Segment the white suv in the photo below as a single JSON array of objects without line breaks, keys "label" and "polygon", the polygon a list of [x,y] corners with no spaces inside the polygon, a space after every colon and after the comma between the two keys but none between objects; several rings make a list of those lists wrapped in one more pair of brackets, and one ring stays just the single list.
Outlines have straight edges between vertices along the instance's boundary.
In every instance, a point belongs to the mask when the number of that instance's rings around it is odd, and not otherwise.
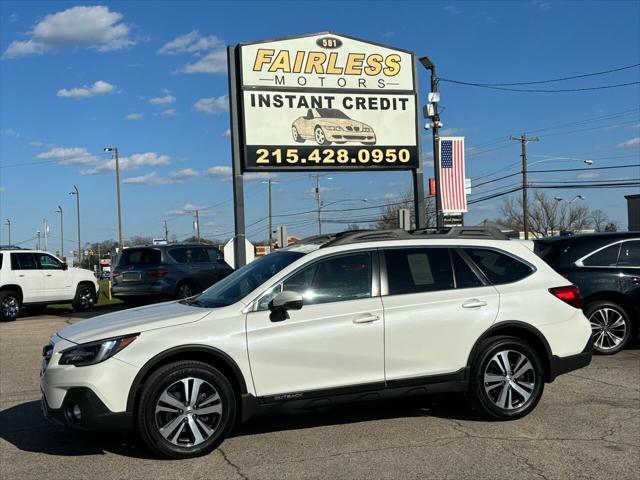
[{"label": "white suv", "polygon": [[0,249],[0,320],[5,321],[15,320],[18,316],[22,307],[26,306],[33,310],[42,309],[48,304],[63,303],[71,302],[75,310],[82,311],[91,309],[95,304],[98,292],[98,283],[93,273],[88,270],[77,268],[70,268],[55,256],[43,251],[20,249]]},{"label": "white suv", "polygon": [[148,447],[164,457],[181,458],[207,454],[222,442],[237,419],[246,420],[255,413],[292,403],[306,407],[328,403],[450,391],[466,393],[473,407],[485,417],[503,420],[526,416],[539,402],[545,384],[560,374],[588,365],[591,359],[590,325],[580,309],[578,290],[521,243],[482,237],[483,233],[458,228],[447,235],[418,235],[397,231],[366,231],[339,235],[325,242],[305,242],[263,257],[238,270],[196,297],[107,315],[74,324],[55,334],[44,348],[41,381],[44,414],[56,422],[81,429],[134,428]]}]

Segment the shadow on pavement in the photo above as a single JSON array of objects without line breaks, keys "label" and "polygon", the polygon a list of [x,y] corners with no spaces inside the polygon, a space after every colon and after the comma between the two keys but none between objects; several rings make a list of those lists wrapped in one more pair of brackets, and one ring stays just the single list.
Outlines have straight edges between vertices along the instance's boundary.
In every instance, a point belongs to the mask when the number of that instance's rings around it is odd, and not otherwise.
[{"label": "shadow on pavement", "polygon": [[[86,432],[69,429],[52,424],[43,417],[39,401],[31,401],[0,411],[0,437],[22,451],[58,456],[81,456],[102,455],[108,452],[127,457],[145,459],[157,459],[154,455],[138,442],[133,433],[117,432]],[[286,430],[312,428],[321,426],[342,425],[395,418],[406,418],[428,416],[456,419],[475,420],[461,396],[444,396],[422,397],[327,407],[310,410],[283,409],[281,414],[272,414],[254,418],[249,422],[236,427],[229,437],[235,437]]]}]

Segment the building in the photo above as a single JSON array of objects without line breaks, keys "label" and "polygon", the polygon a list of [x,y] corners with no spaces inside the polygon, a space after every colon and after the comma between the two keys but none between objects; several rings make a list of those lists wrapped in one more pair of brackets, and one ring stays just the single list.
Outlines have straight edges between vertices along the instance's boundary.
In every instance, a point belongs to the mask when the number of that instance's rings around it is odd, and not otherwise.
[{"label": "building", "polygon": [[628,231],[640,231],[640,194],[626,195],[625,197],[627,201],[628,219]]}]

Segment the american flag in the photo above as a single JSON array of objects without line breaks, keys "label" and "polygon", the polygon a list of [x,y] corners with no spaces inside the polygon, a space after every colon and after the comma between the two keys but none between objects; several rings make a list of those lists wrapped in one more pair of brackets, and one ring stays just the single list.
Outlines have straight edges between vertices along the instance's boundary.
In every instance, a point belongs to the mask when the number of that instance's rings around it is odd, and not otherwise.
[{"label": "american flag", "polygon": [[439,174],[440,184],[440,193],[442,201],[442,209],[443,213],[456,213],[467,212],[467,204],[465,192],[465,171],[464,148],[464,137],[442,137],[440,140],[440,170]]}]

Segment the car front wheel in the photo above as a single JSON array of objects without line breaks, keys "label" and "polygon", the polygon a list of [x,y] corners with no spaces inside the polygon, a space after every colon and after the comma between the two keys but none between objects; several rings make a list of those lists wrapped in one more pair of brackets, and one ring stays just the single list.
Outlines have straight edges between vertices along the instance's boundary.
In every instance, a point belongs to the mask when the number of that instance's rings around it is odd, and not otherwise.
[{"label": "car front wheel", "polygon": [[141,438],[150,449],[165,458],[189,458],[207,454],[215,449],[227,436],[234,423],[236,408],[234,392],[229,382],[220,371],[203,362],[185,360],[169,364],[159,369],[149,377],[142,389],[137,416],[137,429]]},{"label": "car front wheel", "polygon": [[468,395],[472,407],[484,417],[497,420],[509,420],[523,417],[533,410],[541,398],[544,387],[544,381],[542,365],[539,355],[530,345],[515,337],[505,336],[488,338],[482,344],[477,359],[472,366],[471,379]]},{"label": "car front wheel", "polygon": [[96,295],[93,286],[81,284],[77,287],[76,295],[72,303],[73,310],[77,312],[82,312],[92,310],[96,303]]},{"label": "car front wheel", "polygon": [[0,294],[0,319],[3,321],[12,321],[16,320],[20,312],[20,299],[18,295],[15,291],[2,291]]},{"label": "car front wheel", "polygon": [[314,131],[314,136],[316,141],[318,145],[329,145],[332,143],[331,142],[327,140],[324,130],[319,126],[317,126]]},{"label": "car front wheel", "polygon": [[631,326],[629,314],[617,303],[606,301],[599,301],[586,306],[585,313],[591,325],[594,350],[597,354],[608,355],[615,354],[623,349],[631,336]]}]

